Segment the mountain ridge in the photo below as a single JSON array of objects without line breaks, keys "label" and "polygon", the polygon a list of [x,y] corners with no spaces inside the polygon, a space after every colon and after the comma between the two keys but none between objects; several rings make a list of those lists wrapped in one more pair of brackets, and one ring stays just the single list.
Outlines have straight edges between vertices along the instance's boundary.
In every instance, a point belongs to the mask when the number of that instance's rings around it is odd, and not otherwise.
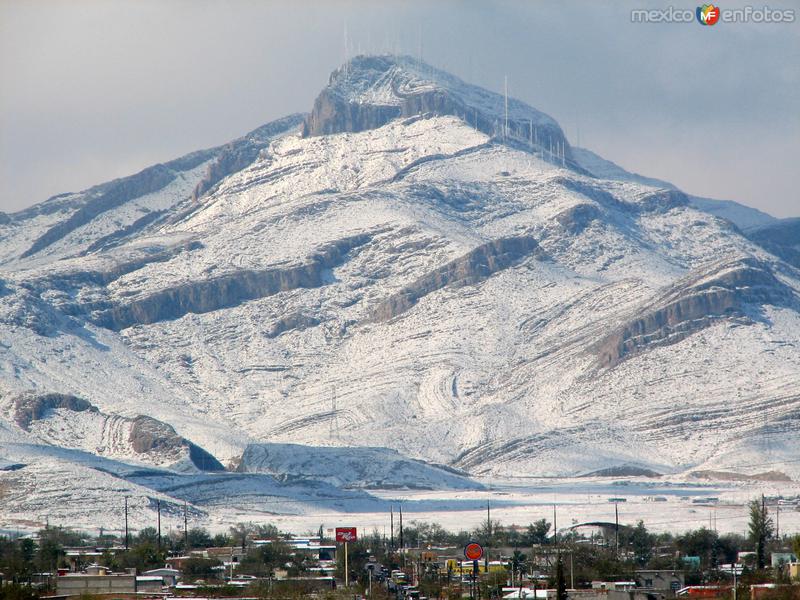
[{"label": "mountain ridge", "polygon": [[[40,480],[53,465],[86,473],[98,467],[90,456],[103,446],[102,422],[113,422],[120,432],[144,414],[172,430],[181,449],[196,447],[209,455],[174,467],[156,443],[121,448],[103,468],[128,472],[159,466],[155,480],[138,475],[125,481],[166,501],[162,479],[209,482],[202,461],[228,469],[193,498],[197,514],[216,515],[222,496],[245,485],[244,510],[265,510],[298,466],[288,456],[298,443],[331,466],[329,479],[312,470],[292,480],[291,494],[390,484],[388,475],[400,459],[406,481],[435,481],[436,464],[464,470],[468,476],[574,475],[622,466],[667,474],[732,470],[757,454],[767,434],[777,466],[797,478],[792,442],[800,400],[800,272],[762,239],[709,212],[674,186],[628,173],[570,146],[555,120],[511,98],[506,128],[504,97],[475,87],[407,57],[357,57],[333,74],[311,111],[280,119],[222,146],[164,164],[142,180],[120,180],[46,201],[47,209],[25,209],[0,227],[0,405],[10,409],[23,393],[80,398],[96,411],[50,406],[31,431],[0,418],[0,458],[21,465]],[[360,479],[342,476],[353,458],[333,449],[360,447],[379,464]],[[291,496],[284,509],[312,510]],[[76,432],[70,440],[55,435],[59,427]],[[721,398],[733,399],[730,411],[717,407]],[[372,506],[369,496],[358,496],[358,506]],[[770,429],[751,415],[766,415]]]}]

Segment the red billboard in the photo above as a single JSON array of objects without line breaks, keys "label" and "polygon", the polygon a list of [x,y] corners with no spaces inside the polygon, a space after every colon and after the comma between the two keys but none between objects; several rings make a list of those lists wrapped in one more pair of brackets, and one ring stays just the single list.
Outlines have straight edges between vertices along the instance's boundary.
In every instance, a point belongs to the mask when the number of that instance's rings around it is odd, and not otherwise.
[{"label": "red billboard", "polygon": [[335,530],[335,538],[336,542],[353,542],[357,540],[357,529],[354,527],[337,527]]}]

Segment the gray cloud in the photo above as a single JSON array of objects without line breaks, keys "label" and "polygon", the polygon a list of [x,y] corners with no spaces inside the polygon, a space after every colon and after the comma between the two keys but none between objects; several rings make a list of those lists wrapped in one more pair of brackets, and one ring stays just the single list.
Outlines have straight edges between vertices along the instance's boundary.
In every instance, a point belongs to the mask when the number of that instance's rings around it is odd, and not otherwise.
[{"label": "gray cloud", "polygon": [[632,24],[631,8],[664,8],[657,3],[520,2],[287,2],[163,0],[74,1],[6,0],[0,4],[0,210],[15,211],[61,191],[81,189],[199,148],[220,144],[284,113],[306,110],[344,56],[343,31],[346,21],[352,53],[398,51],[417,55],[421,43],[424,59],[479,84],[499,91],[507,73],[511,93],[557,118],[574,144],[579,127],[582,144],[629,169],[674,182],[690,193],[737,200],[780,216],[800,215],[800,201],[793,181],[800,144],[800,23],[775,25],[737,24]]}]

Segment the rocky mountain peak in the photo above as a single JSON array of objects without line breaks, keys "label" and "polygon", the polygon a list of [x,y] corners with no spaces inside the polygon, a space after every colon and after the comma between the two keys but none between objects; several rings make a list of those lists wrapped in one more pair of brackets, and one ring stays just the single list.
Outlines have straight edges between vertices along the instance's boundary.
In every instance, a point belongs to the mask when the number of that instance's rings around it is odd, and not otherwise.
[{"label": "rocky mountain peak", "polygon": [[368,56],[361,55],[350,60],[331,74],[328,85],[322,90],[305,122],[303,135],[312,136],[375,129],[397,118],[424,115],[450,115],[457,116],[476,129],[501,141],[516,142],[557,152],[562,148],[566,159],[571,159],[570,146],[557,122],[551,117],[514,98],[508,97],[508,126],[505,132],[506,102],[504,95],[468,83],[455,76],[409,56],[396,56],[392,55]]}]

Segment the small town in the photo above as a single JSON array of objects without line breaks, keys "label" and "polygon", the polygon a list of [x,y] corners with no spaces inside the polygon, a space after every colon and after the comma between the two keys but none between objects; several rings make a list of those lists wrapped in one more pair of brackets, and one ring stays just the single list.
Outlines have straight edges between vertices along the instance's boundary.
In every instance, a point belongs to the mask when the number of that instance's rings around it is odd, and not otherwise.
[{"label": "small town", "polygon": [[449,532],[436,523],[414,520],[404,523],[393,514],[388,534],[351,527],[321,528],[305,537],[285,533],[268,524],[240,523],[214,536],[205,528],[187,528],[164,535],[153,526],[119,535],[90,536],[66,528],[49,526],[33,534],[0,538],[0,598],[7,600],[61,599],[129,600],[135,598],[361,599],[374,598],[397,600],[507,598],[554,600],[664,600],[674,598],[777,600],[800,598],[800,534],[779,533],[762,498],[749,504],[748,535],[726,534],[704,527],[679,534],[649,532],[642,520],[633,525],[598,522],[557,530],[543,518],[525,526],[504,525],[487,517],[485,524],[473,531]]}]

